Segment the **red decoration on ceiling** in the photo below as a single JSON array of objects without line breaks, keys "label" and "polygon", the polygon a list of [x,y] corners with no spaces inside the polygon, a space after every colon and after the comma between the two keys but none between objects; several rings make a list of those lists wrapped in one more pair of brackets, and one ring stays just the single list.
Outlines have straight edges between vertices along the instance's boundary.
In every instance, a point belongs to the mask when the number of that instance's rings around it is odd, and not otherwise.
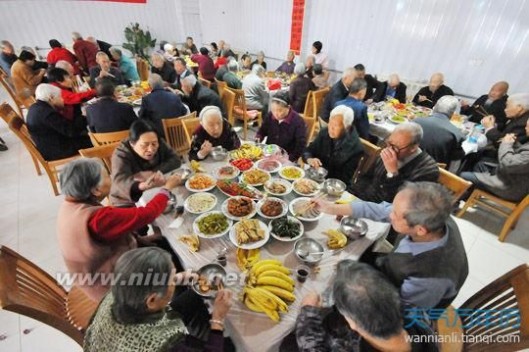
[{"label": "red decoration on ceiling", "polygon": [[111,2],[130,3],[147,3],[147,0],[83,0],[86,1],[94,1]]},{"label": "red decoration on ceiling", "polygon": [[293,0],[292,17],[291,27],[291,31],[290,50],[294,51],[296,54],[300,55],[301,46],[302,34],[304,15],[305,4],[305,0]]}]

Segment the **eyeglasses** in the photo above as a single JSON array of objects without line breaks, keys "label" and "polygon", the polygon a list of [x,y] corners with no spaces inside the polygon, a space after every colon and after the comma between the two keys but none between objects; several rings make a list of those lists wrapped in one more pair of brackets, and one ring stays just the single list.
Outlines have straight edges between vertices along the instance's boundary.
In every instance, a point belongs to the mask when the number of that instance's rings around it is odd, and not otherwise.
[{"label": "eyeglasses", "polygon": [[413,143],[410,143],[403,147],[399,147],[386,140],[385,139],[384,143],[386,147],[389,147],[393,149],[397,154],[401,151],[413,145]]}]

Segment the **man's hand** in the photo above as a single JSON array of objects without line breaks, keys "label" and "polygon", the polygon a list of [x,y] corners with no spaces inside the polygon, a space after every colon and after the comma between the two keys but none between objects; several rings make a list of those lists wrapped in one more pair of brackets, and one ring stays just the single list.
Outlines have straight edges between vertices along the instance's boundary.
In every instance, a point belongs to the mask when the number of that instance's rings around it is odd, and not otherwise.
[{"label": "man's hand", "polygon": [[205,157],[206,156],[210,153],[213,147],[211,143],[207,140],[201,145],[200,154]]},{"label": "man's hand", "polygon": [[492,115],[488,115],[482,118],[481,123],[486,129],[493,128],[495,125],[495,117]]},{"label": "man's hand", "polygon": [[309,158],[308,160],[307,158],[307,163],[312,167],[317,169],[318,168],[322,166],[322,165],[321,161],[317,158]]},{"label": "man's hand", "polygon": [[315,292],[310,292],[303,298],[301,302],[301,306],[307,306],[320,307],[321,303],[321,299],[320,295]]},{"label": "man's hand", "polygon": [[386,170],[388,173],[392,173],[394,174],[398,172],[398,159],[397,154],[393,148],[392,147],[388,147],[383,149],[380,155]]},{"label": "man's hand", "polygon": [[502,140],[502,143],[507,143],[511,144],[515,142],[516,140],[516,135],[512,133],[509,133],[504,136]]},{"label": "man's hand", "polygon": [[429,100],[426,96],[422,95],[419,95],[418,97],[418,101],[420,102],[429,101]]}]

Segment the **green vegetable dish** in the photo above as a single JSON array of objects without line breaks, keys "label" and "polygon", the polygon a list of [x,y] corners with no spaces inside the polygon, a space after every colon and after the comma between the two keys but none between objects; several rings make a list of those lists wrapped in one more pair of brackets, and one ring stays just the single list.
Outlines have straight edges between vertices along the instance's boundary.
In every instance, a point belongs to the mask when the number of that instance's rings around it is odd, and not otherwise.
[{"label": "green vegetable dish", "polygon": [[213,235],[221,233],[225,231],[229,226],[227,219],[224,215],[220,214],[210,214],[201,219],[197,224],[200,232],[206,235]]},{"label": "green vegetable dish", "polygon": [[297,222],[290,219],[289,220],[286,216],[281,218],[273,220],[272,227],[272,232],[276,235],[280,237],[287,238],[292,238],[297,237],[300,233],[300,224]]}]

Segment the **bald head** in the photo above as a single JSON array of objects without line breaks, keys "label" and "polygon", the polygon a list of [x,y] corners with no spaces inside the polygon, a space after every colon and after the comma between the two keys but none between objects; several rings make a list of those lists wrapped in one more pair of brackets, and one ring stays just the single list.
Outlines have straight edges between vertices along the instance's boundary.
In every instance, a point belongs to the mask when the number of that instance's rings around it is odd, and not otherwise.
[{"label": "bald head", "polygon": [[500,99],[507,94],[509,87],[509,86],[508,82],[504,81],[499,81],[494,84],[491,88],[488,94],[488,98],[494,101]]},{"label": "bald head", "polygon": [[429,88],[431,92],[435,92],[444,82],[444,75],[441,73],[434,73],[431,77],[429,83]]},{"label": "bald head", "polygon": [[400,79],[398,75],[396,74],[391,74],[388,78],[388,85],[393,88],[396,88],[400,83]]}]

